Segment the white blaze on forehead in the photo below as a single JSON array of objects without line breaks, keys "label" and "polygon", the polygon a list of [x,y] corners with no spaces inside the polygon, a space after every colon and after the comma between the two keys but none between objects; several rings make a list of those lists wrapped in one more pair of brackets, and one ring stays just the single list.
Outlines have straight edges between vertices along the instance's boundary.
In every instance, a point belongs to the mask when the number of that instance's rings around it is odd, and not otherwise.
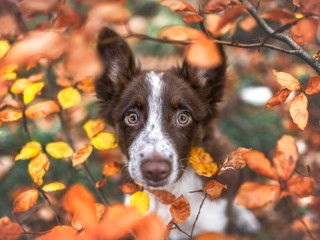
[{"label": "white blaze on forehead", "polygon": [[148,112],[147,121],[144,127],[130,146],[128,151],[130,160],[129,163],[129,171],[131,176],[137,181],[143,183],[145,182],[142,175],[140,168],[142,162],[155,154],[162,156],[164,159],[168,159],[172,166],[172,171],[168,178],[168,183],[171,183],[175,181],[178,175],[178,154],[169,136],[164,132],[163,123],[163,101],[164,83],[162,79],[163,74],[157,74],[152,71],[148,73],[147,72],[145,81],[149,85],[148,106]]}]

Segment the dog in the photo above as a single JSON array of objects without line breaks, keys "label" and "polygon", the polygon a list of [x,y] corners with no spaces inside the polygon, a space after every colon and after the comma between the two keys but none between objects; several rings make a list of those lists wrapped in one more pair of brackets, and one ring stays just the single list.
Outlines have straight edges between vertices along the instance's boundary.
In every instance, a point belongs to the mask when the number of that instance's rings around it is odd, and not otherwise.
[{"label": "dog", "polygon": [[[96,94],[99,101],[101,115],[106,122],[114,127],[118,143],[127,160],[126,164],[131,178],[142,185],[147,189],[166,189],[178,197],[182,194],[187,198],[191,206],[191,214],[187,221],[179,226],[185,232],[190,233],[204,195],[200,192],[190,193],[192,191],[202,189],[204,184],[203,179],[197,175],[188,165],[188,160],[191,149],[195,146],[200,146],[217,159],[224,159],[228,153],[232,150],[215,131],[214,121],[217,116],[217,104],[222,100],[224,87],[226,80],[226,59],[223,49],[220,47],[220,53],[224,60],[219,67],[205,69],[191,66],[185,59],[180,67],[174,67],[165,71],[144,71],[137,65],[132,51],[125,40],[112,30],[105,27],[99,35],[97,46],[98,53],[102,60],[104,67],[103,75],[96,81]],[[228,225],[229,220],[227,215],[228,201],[222,198],[214,201],[206,199],[203,204],[194,232],[196,234],[206,231],[224,232]],[[233,219],[237,227],[248,232],[255,232],[259,227],[259,223],[251,212],[242,207],[235,206],[232,210]],[[150,210],[158,213],[167,224],[171,219],[168,205],[163,205],[150,193]],[[169,236],[173,239],[182,239],[186,236],[176,230]]]}]

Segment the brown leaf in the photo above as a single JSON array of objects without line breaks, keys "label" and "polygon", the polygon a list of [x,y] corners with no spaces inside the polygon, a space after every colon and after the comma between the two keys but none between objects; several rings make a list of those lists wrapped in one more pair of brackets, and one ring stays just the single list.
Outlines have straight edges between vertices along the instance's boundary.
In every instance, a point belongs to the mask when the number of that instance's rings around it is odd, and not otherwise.
[{"label": "brown leaf", "polygon": [[150,192],[158,198],[159,198],[159,201],[163,204],[167,205],[171,204],[175,201],[176,197],[176,196],[172,194],[172,193],[165,190],[149,190],[149,192]]},{"label": "brown leaf", "polygon": [[83,163],[88,159],[91,154],[93,149],[91,145],[87,144],[84,145],[78,149],[77,149],[72,158],[72,164],[74,167],[79,165]]},{"label": "brown leaf", "polygon": [[28,171],[33,181],[37,186],[41,186],[43,182],[43,177],[48,170],[50,166],[50,162],[46,154],[42,153],[40,153],[30,161],[28,165]]},{"label": "brown leaf", "polygon": [[12,122],[20,119],[21,117],[22,119],[22,111],[19,109],[9,108],[0,111],[0,121],[5,122]]},{"label": "brown leaf", "polygon": [[104,164],[103,171],[103,175],[107,177],[112,177],[116,175],[120,172],[120,168],[118,163],[114,161],[108,161],[108,162]]},{"label": "brown leaf", "polygon": [[265,185],[253,182],[246,182],[241,185],[241,186],[237,194],[235,201],[236,204],[244,206],[248,208],[260,208],[265,206],[275,201],[279,197],[280,193],[280,186],[276,185]]},{"label": "brown leaf", "polygon": [[47,13],[47,14],[55,10],[58,5],[60,1],[58,0],[45,0],[47,1],[39,0],[19,0],[18,2],[17,0],[17,5],[21,13],[25,16],[30,17],[36,14],[41,13]]},{"label": "brown leaf", "polygon": [[166,39],[181,41],[198,40],[200,40],[207,39],[207,38],[204,33],[203,33],[200,31],[190,27],[185,26],[181,26],[175,25],[177,26],[171,26],[163,28],[160,32],[160,37]]},{"label": "brown leaf", "polygon": [[227,185],[222,184],[219,182],[215,180],[210,180],[212,181],[207,182],[204,187],[203,189],[209,196],[211,200],[213,200],[221,196],[222,191],[224,188],[227,189]]},{"label": "brown leaf", "polygon": [[95,203],[96,213],[96,220],[98,223],[101,219],[107,208],[106,206],[100,203]]},{"label": "brown leaf", "polygon": [[292,91],[299,90],[301,89],[301,86],[299,82],[296,78],[289,74],[284,72],[277,72],[276,70],[272,70],[272,72],[276,78],[278,82],[282,87]]},{"label": "brown leaf", "polygon": [[107,183],[107,179],[105,178],[104,178],[100,180],[95,183],[95,185],[97,188],[101,188],[102,187]]},{"label": "brown leaf", "polygon": [[249,168],[255,172],[262,175],[272,179],[277,179],[276,173],[274,168],[271,166],[271,162],[265,157],[263,153],[258,151],[253,150],[244,154],[244,158]]},{"label": "brown leaf", "polygon": [[302,13],[305,14],[312,14],[318,16],[320,16],[320,2],[316,0],[312,0],[304,1],[300,0],[299,2],[300,4],[300,8]]},{"label": "brown leaf", "polygon": [[32,119],[43,118],[53,113],[58,112],[60,111],[59,106],[53,101],[50,100],[46,101],[40,102],[28,107],[25,113],[27,117]]},{"label": "brown leaf", "polygon": [[292,91],[285,88],[277,92],[273,97],[269,99],[265,106],[265,109],[269,109],[270,108],[278,105],[286,101],[286,100]]},{"label": "brown leaf", "polygon": [[175,224],[173,220],[171,220],[166,226],[165,236],[164,239],[167,240],[169,239],[169,236],[172,230],[176,229],[175,225],[173,224]]},{"label": "brown leaf", "polygon": [[245,31],[248,32],[254,29],[257,25],[257,23],[255,19],[250,15],[246,17],[245,16],[244,20],[241,21],[239,26]]},{"label": "brown leaf", "polygon": [[38,198],[38,191],[33,189],[22,192],[14,198],[13,208],[12,212],[13,214],[27,211],[28,210],[34,206],[37,202]]},{"label": "brown leaf", "polygon": [[161,219],[154,213],[152,213],[140,219],[135,225],[133,229],[134,229],[135,235],[137,240],[164,240],[165,228],[165,227]]},{"label": "brown leaf", "polygon": [[19,224],[16,223],[11,221],[8,217],[4,217],[0,218],[0,234],[1,240],[14,240],[19,239],[23,231],[19,225]]},{"label": "brown leaf", "polygon": [[224,171],[232,169],[239,169],[245,167],[246,163],[245,158],[244,160],[243,154],[252,150],[245,148],[241,148],[241,147],[236,150],[228,154],[227,158],[226,159],[223,163],[223,165],[220,171]]},{"label": "brown leaf", "polygon": [[72,227],[70,226],[57,226],[53,228],[50,231],[36,239],[39,240],[58,240],[56,239],[63,240],[79,240],[78,237],[78,231]]},{"label": "brown leaf", "polygon": [[204,13],[208,14],[213,13],[219,12],[227,8],[229,4],[230,1],[228,0],[210,0],[206,5],[204,11]]},{"label": "brown leaf", "polygon": [[72,8],[65,4],[61,3],[58,6],[57,12],[57,16],[55,19],[54,26],[55,28],[70,27],[74,27],[80,24],[81,22],[81,18],[79,14]]},{"label": "brown leaf", "polygon": [[287,185],[289,192],[294,194],[301,198],[306,197],[313,194],[315,190],[315,181],[313,178],[307,177],[303,177],[298,175],[294,175],[288,180]]},{"label": "brown leaf", "polygon": [[202,22],[204,21],[204,18],[203,17],[196,14],[188,14],[183,16],[183,20],[185,23],[192,24]]},{"label": "brown leaf", "polygon": [[297,7],[300,7],[300,0],[292,0],[293,4]]},{"label": "brown leaf", "polygon": [[313,18],[305,18],[303,19],[302,19],[296,24],[292,27],[291,26],[290,34],[293,39],[299,44],[304,44],[312,42],[314,42],[317,36],[318,26],[318,20]]},{"label": "brown leaf", "polygon": [[191,4],[184,0],[161,0],[160,3],[161,5],[166,7],[173,11],[174,12],[192,12],[196,13],[196,11],[194,7]]},{"label": "brown leaf", "polygon": [[170,209],[170,213],[174,221],[179,224],[185,222],[188,218],[189,217],[191,212],[190,205],[186,198],[182,195],[178,198],[171,204]]},{"label": "brown leaf", "polygon": [[0,32],[0,38],[15,37],[15,36],[20,34],[20,29],[14,16],[10,14],[6,14],[2,13],[2,14],[0,17],[0,27],[1,25]]},{"label": "brown leaf", "polygon": [[201,40],[203,41],[196,42],[189,45],[186,50],[186,59],[189,64],[202,68],[215,68],[221,65],[223,61],[222,57],[216,43],[210,40]]},{"label": "brown leaf", "polygon": [[131,183],[125,183],[121,185],[121,191],[126,194],[132,194],[138,191],[139,191],[138,187]]},{"label": "brown leaf", "polygon": [[291,118],[292,118],[294,123],[302,130],[304,130],[307,124],[309,116],[308,109],[307,111],[308,100],[305,94],[304,93],[300,93],[299,95],[294,98],[290,105],[290,109],[289,110]]},{"label": "brown leaf", "polygon": [[296,20],[294,13],[286,9],[282,8],[283,9],[276,9],[265,12],[260,15],[261,17],[261,18],[270,20],[283,23],[284,24],[290,23]]},{"label": "brown leaf", "polygon": [[316,76],[309,79],[309,80],[306,87],[306,91],[305,92],[310,95],[312,94],[319,93],[320,91],[320,76]]},{"label": "brown leaf", "polygon": [[88,78],[85,78],[81,80],[76,82],[76,88],[82,91],[90,93],[95,93],[95,89],[94,85],[95,81],[94,78],[90,77],[86,77]]}]

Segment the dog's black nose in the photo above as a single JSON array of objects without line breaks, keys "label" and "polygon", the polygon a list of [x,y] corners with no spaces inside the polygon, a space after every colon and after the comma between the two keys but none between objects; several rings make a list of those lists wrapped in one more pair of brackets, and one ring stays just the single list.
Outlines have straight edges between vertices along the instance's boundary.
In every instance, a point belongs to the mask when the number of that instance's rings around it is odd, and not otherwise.
[{"label": "dog's black nose", "polygon": [[141,171],[143,176],[146,180],[150,182],[150,184],[155,186],[160,185],[162,185],[163,180],[165,180],[169,175],[171,171],[171,165],[169,161],[167,160],[157,160],[154,159],[150,160],[146,160],[142,163],[141,167]]}]

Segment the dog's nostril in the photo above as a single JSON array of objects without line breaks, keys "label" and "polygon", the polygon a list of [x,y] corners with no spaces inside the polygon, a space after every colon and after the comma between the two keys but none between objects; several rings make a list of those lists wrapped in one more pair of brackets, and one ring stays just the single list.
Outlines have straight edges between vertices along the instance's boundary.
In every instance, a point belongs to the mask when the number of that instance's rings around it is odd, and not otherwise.
[{"label": "dog's nostril", "polygon": [[148,180],[156,181],[160,181],[165,179],[170,175],[171,169],[171,164],[166,160],[146,160],[141,166],[141,171],[143,176]]},{"label": "dog's nostril", "polygon": [[141,153],[138,155],[142,158],[145,156],[143,155],[145,154]]}]

